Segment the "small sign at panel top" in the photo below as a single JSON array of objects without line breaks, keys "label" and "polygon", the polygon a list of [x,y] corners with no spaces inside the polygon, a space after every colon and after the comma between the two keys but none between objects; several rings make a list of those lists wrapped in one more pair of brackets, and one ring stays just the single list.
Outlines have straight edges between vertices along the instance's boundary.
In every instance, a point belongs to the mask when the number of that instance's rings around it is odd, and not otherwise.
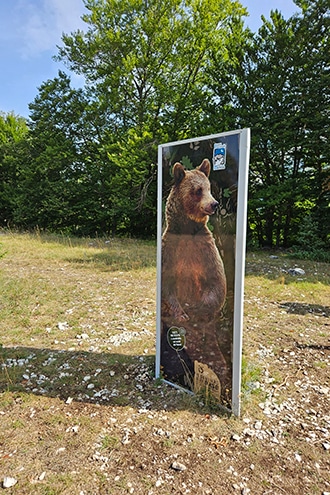
[{"label": "small sign at panel top", "polygon": [[216,143],[214,144],[213,153],[213,170],[215,171],[220,170],[224,170],[226,167],[226,149],[227,145],[222,143]]}]

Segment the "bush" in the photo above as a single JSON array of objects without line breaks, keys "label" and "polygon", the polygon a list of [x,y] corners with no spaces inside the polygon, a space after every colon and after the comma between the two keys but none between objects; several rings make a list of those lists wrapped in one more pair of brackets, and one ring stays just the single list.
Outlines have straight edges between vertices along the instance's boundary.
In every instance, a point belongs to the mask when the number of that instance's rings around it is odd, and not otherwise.
[{"label": "bush", "polygon": [[330,262],[330,250],[324,241],[320,238],[318,225],[311,215],[307,215],[302,220],[296,239],[296,244],[292,248],[292,257],[314,261],[325,262]]}]

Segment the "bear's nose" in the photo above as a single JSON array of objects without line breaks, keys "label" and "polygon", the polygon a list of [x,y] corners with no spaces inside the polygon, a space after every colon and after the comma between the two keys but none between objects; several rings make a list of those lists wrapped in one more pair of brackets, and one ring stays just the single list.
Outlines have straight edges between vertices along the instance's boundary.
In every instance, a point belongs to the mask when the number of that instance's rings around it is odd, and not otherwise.
[{"label": "bear's nose", "polygon": [[211,205],[213,211],[215,212],[219,206],[219,203],[216,201],[214,201]]}]

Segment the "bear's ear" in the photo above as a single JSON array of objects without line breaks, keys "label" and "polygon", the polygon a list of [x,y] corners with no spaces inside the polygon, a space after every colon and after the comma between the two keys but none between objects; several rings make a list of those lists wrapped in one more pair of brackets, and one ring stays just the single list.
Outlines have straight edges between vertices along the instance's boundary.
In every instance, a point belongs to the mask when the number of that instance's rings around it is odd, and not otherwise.
[{"label": "bear's ear", "polygon": [[181,182],[185,175],[185,170],[182,164],[177,162],[173,167],[173,173],[175,184],[179,184]]},{"label": "bear's ear", "polygon": [[204,173],[207,177],[209,177],[211,169],[210,161],[208,159],[204,159],[200,166],[196,168],[199,170]]}]

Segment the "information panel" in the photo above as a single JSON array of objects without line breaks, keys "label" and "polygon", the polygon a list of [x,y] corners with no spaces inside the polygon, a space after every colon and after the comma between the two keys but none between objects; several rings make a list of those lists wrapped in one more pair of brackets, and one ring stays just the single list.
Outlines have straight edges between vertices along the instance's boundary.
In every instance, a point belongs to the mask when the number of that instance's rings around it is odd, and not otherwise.
[{"label": "information panel", "polygon": [[158,151],[158,232],[157,255],[157,332],[156,375],[172,385],[203,395],[207,401],[215,402],[239,416],[240,410],[241,363],[247,203],[247,187],[250,140],[250,129],[239,130],[160,145]]}]

